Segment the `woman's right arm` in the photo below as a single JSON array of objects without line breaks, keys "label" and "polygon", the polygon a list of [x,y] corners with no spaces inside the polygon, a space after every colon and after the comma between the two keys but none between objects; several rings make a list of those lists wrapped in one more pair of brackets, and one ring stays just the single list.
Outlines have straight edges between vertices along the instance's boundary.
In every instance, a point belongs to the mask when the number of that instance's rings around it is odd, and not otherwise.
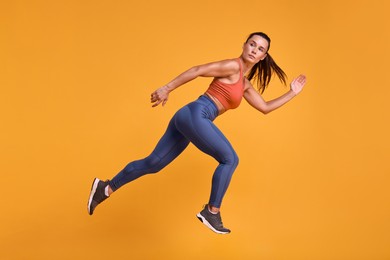
[{"label": "woman's right arm", "polygon": [[155,104],[151,106],[155,107],[162,103],[163,107],[168,100],[169,93],[175,89],[188,82],[198,77],[216,77],[220,78],[227,77],[239,71],[239,64],[233,60],[223,60],[225,61],[214,62],[206,64],[193,67],[182,73],[164,86],[158,89],[151,94],[151,102]]}]

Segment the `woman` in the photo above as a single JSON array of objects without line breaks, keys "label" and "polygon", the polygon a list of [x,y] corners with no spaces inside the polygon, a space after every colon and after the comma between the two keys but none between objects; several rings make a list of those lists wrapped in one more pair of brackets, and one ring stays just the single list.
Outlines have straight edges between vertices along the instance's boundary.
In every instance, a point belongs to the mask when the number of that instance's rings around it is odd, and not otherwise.
[{"label": "woman", "polygon": [[[227,234],[231,231],[223,226],[220,213],[221,203],[230,182],[233,173],[238,164],[238,157],[228,140],[214,124],[213,119],[230,109],[238,108],[242,97],[252,106],[261,112],[266,114],[282,106],[300,93],[306,81],[306,77],[302,74],[291,82],[289,91],[276,99],[266,102],[259,93],[263,93],[270,81],[273,72],[286,85],[286,76],[282,69],[277,65],[268,52],[270,47],[270,39],[265,33],[257,32],[250,34],[243,46],[243,51],[239,58],[220,61],[194,67],[184,72],[164,86],[151,93],[151,100],[154,108],[160,104],[164,106],[168,100],[169,93],[180,86],[198,77],[210,77],[214,78],[205,94],[199,97],[199,99],[181,108],[172,118],[165,133],[158,143],[153,152],[147,157],[130,163],[112,179],[105,182],[95,178],[93,182],[88,203],[88,211],[91,216],[96,206],[106,199],[115,191],[124,185],[146,174],[158,172],[178,156],[191,142],[203,152],[213,157],[219,162],[212,179],[212,187],[209,202],[197,216],[207,227],[219,234]],[[259,92],[258,93],[249,81],[256,78]]]}]

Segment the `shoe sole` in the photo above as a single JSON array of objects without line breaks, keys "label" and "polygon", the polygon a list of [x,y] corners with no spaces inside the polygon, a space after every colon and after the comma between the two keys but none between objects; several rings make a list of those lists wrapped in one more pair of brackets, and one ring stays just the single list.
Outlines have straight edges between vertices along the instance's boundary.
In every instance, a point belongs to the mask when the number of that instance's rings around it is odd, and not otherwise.
[{"label": "shoe sole", "polygon": [[100,180],[97,178],[95,178],[93,182],[91,190],[89,199],[88,203],[87,207],[88,205],[88,212],[91,216],[93,213],[92,211],[91,213],[91,205],[93,198],[94,195],[96,191],[98,184]]},{"label": "shoe sole", "polygon": [[231,232],[224,232],[216,230],[199,212],[197,215],[196,215],[199,220],[206,226],[214,232],[220,234],[227,234]]}]

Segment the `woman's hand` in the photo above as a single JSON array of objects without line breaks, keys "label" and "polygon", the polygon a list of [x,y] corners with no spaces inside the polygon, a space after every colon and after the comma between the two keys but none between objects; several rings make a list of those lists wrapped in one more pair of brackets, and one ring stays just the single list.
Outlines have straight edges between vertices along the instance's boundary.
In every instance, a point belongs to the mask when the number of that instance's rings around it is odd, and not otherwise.
[{"label": "woman's hand", "polygon": [[304,75],[299,75],[298,77],[293,80],[290,84],[290,88],[292,92],[293,91],[295,95],[299,94],[302,90],[304,86],[306,83],[306,76]]},{"label": "woman's hand", "polygon": [[155,91],[151,94],[151,103],[155,103],[151,106],[154,107],[158,106],[161,102],[163,107],[168,100],[169,92],[169,91],[167,86],[163,86]]}]

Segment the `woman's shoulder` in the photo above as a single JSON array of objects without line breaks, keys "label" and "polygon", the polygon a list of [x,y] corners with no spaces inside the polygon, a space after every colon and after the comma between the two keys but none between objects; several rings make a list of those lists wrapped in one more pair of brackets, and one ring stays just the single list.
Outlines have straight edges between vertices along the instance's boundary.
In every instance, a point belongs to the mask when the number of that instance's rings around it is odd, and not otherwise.
[{"label": "woman's shoulder", "polygon": [[241,66],[240,63],[239,58],[230,58],[232,59],[227,59],[219,61],[218,64],[219,62],[221,66],[228,69],[232,71],[239,71]]},{"label": "woman's shoulder", "polygon": [[244,79],[244,91],[248,90],[249,89],[254,89],[252,84],[245,76]]}]

